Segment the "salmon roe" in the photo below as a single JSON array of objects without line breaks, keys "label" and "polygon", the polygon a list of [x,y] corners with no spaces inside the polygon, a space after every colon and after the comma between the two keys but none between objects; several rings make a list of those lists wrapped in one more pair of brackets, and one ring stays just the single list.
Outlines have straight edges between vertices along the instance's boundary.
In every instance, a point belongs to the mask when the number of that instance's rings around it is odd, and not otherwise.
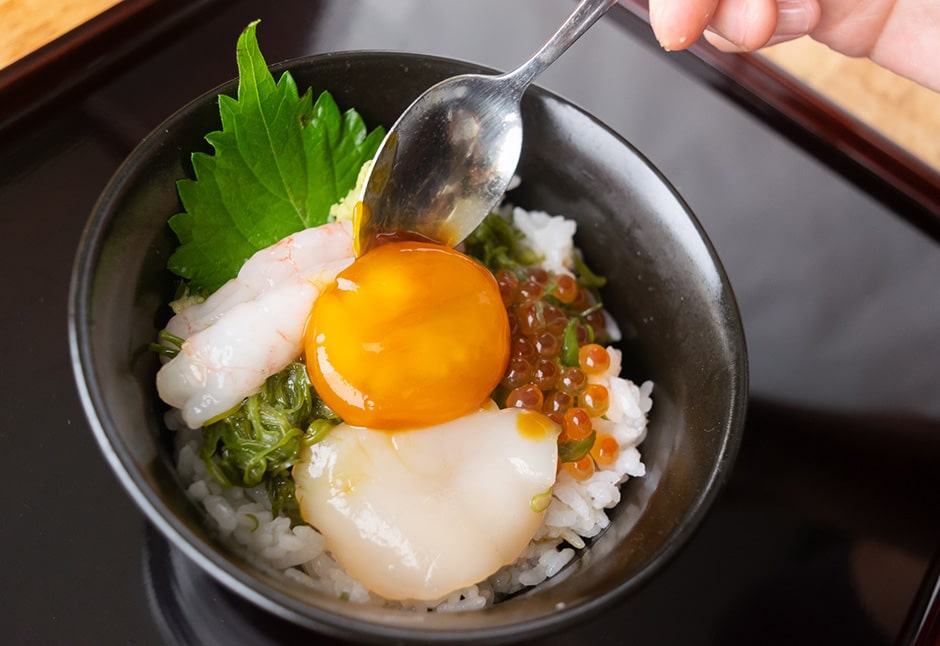
[{"label": "salmon roe", "polygon": [[589,384],[580,395],[578,399],[578,405],[586,411],[592,417],[598,417],[603,415],[607,412],[609,401],[609,396],[608,389],[604,386],[600,384]]},{"label": "salmon roe", "polygon": [[565,462],[563,467],[575,480],[582,481],[586,480],[594,474],[595,470],[595,463],[591,456],[587,455],[573,462]]},{"label": "salmon roe", "polygon": [[590,451],[590,456],[599,467],[609,467],[613,465],[619,456],[619,446],[615,438],[608,434],[598,434]]},{"label": "salmon roe", "polygon": [[561,303],[571,304],[577,296],[580,288],[574,278],[566,274],[562,274],[557,277],[555,287],[552,293]]},{"label": "salmon roe", "polygon": [[563,429],[568,438],[572,440],[579,440],[587,438],[590,434],[592,430],[592,423],[589,414],[583,408],[577,407],[568,409],[565,413]]},{"label": "salmon roe", "polygon": [[609,356],[605,348],[595,343],[589,343],[579,348],[579,363],[581,368],[586,374],[593,375],[603,374],[609,368],[610,362]]},{"label": "salmon roe", "polygon": [[[563,427],[558,442],[584,442],[593,432],[591,418],[604,415],[608,409],[609,394],[603,385],[589,383],[589,377],[603,374],[609,369],[610,361],[607,351],[601,344],[609,341],[605,315],[593,293],[568,274],[559,274],[539,268],[524,268],[514,270],[500,269],[495,275],[503,302],[507,310],[511,335],[509,364],[496,394],[497,401],[504,397],[505,406],[541,411]],[[610,446],[598,452],[601,461],[591,453],[580,455],[573,461],[564,464],[573,477],[584,479],[592,475],[596,464],[601,467],[609,463]]]},{"label": "salmon roe", "polygon": [[514,407],[538,411],[542,411],[543,399],[543,395],[541,390],[532,384],[526,384],[512,390],[507,398],[506,403],[507,407]]}]

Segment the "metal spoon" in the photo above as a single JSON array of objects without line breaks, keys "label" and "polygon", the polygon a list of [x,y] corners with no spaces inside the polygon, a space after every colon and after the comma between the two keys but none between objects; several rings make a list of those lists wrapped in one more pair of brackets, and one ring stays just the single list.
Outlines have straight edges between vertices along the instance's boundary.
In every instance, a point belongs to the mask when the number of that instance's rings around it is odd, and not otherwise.
[{"label": "metal spoon", "polygon": [[367,180],[355,221],[356,253],[363,254],[386,237],[416,237],[454,246],[466,237],[498,203],[510,183],[519,160],[522,143],[521,98],[530,83],[566,50],[615,4],[617,0],[583,0],[556,32],[529,60],[515,70],[501,75],[459,75],[437,83],[415,100],[392,127],[381,146]]}]

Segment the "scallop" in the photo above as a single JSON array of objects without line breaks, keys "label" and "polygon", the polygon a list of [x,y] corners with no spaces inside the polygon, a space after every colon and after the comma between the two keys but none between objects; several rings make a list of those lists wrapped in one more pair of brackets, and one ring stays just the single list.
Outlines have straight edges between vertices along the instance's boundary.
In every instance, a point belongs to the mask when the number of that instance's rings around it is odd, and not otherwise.
[{"label": "scallop", "polygon": [[488,408],[445,423],[420,429],[390,432],[340,424],[320,442],[304,449],[293,470],[302,516],[325,536],[326,545],[343,568],[367,588],[389,600],[433,600],[482,580],[518,558],[538,530],[556,477],[558,426],[542,414],[518,409],[497,410]]}]

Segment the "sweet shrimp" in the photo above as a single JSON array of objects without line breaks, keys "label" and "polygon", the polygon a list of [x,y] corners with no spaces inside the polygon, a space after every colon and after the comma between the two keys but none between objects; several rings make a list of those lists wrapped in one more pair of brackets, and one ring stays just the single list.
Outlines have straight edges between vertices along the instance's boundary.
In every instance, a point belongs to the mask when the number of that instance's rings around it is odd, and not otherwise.
[{"label": "sweet shrimp", "polygon": [[277,373],[302,354],[304,329],[313,303],[322,289],[333,281],[336,275],[353,261],[352,228],[350,222],[336,222],[298,232],[255,254],[243,265],[236,278],[230,280],[204,302],[190,306],[172,318],[166,328],[168,332],[184,340],[178,355],[161,367],[157,375],[157,392],[164,402],[181,410],[184,421],[191,428],[198,428],[234,407],[246,397],[258,392],[268,377]]}]

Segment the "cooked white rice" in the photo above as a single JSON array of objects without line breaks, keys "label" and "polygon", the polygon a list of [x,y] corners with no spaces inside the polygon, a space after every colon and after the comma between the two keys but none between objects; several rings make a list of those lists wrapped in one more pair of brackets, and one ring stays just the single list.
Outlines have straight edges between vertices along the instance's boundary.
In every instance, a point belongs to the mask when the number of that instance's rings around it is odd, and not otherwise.
[{"label": "cooked white rice", "polygon": [[[620,485],[629,478],[643,476],[646,470],[637,447],[645,438],[647,414],[651,407],[651,381],[638,386],[629,381],[607,375],[591,381],[610,384],[611,404],[606,419],[594,418],[595,427],[614,436],[620,445],[619,458],[611,468],[599,469],[587,480],[578,482],[562,470],[554,487],[551,503],[545,512],[543,524],[528,547],[515,563],[503,568],[483,582],[457,591],[440,600],[407,604],[380,599],[345,573],[326,549],[324,537],[313,528],[305,525],[291,527],[287,516],[273,517],[264,486],[249,489],[238,487],[224,488],[211,478],[197,453],[201,442],[201,432],[183,428],[178,433],[178,471],[190,497],[204,508],[211,523],[223,539],[232,541],[264,564],[281,571],[289,578],[312,588],[355,602],[388,603],[423,610],[449,611],[477,609],[491,604],[500,596],[533,586],[556,574],[575,557],[577,551],[609,525],[607,511],[620,503]],[[620,352],[611,348],[612,369],[619,366]],[[174,420],[167,420],[175,428],[182,426]]]},{"label": "cooked white rice", "polygon": [[[357,603],[372,603],[443,612],[478,609],[490,605],[503,596],[536,585],[560,572],[589,541],[609,525],[607,511],[620,503],[620,486],[630,477],[644,476],[645,470],[638,447],[645,437],[653,383],[636,384],[620,377],[621,351],[609,347],[610,367],[604,375],[590,377],[590,382],[607,386],[611,398],[605,416],[591,419],[597,432],[611,434],[619,444],[619,457],[611,468],[599,468],[589,479],[579,482],[562,470],[553,489],[552,499],[544,515],[543,524],[523,554],[517,560],[481,582],[434,601],[392,602],[378,597],[344,572],[325,546],[325,538],[315,529],[306,525],[291,527],[287,516],[273,517],[264,486],[249,489],[237,487],[224,488],[211,478],[198,454],[202,433],[185,428],[173,410],[166,418],[169,428],[179,429],[177,439],[177,469],[189,496],[200,505],[223,540],[232,542],[257,560],[258,564],[282,571],[287,578],[314,589]],[[562,259],[572,252],[573,222],[564,218],[514,209],[513,218],[526,235],[526,243],[547,261],[547,268],[557,271],[571,269]],[[619,334],[615,326],[610,329],[616,339]]]}]

